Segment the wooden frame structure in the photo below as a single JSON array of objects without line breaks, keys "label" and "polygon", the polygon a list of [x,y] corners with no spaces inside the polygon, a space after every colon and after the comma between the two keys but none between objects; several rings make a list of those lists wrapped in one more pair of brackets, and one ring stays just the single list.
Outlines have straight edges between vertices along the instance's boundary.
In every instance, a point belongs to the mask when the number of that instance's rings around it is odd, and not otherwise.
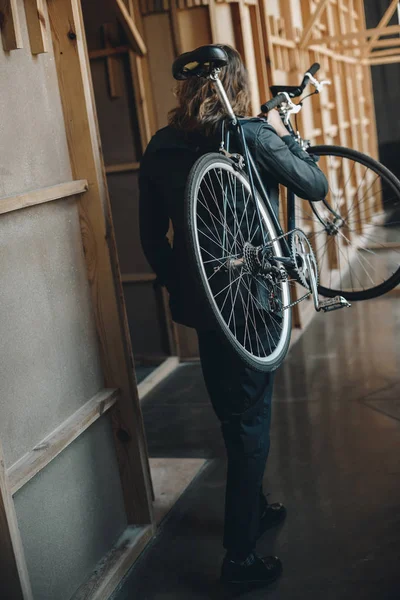
[{"label": "wooden frame structure", "polygon": [[[107,598],[155,532],[152,506],[153,496],[146,443],[133,364],[132,352],[123,297],[114,233],[99,139],[80,0],[52,0],[47,6],[48,20],[41,19],[40,6],[42,1],[24,0],[32,53],[45,52],[49,44],[53,44],[73,181],[4,198],[0,201],[0,215],[40,204],[74,197],[77,203],[103,374],[104,387],[15,463],[6,466],[0,444],[0,531],[1,545],[0,560],[4,575],[0,582],[0,596],[12,600],[34,600],[12,496],[41,471],[89,427],[107,412],[111,415],[116,452],[128,526],[124,534],[103,562],[101,572],[76,592],[75,599]],[[8,52],[22,47],[16,3],[12,0],[2,0],[0,7],[3,43]],[[134,23],[129,21],[131,40],[135,45],[135,55],[144,55],[146,50]],[[41,25],[33,23],[33,4],[36,11],[35,16]]]},{"label": "wooden frame structure", "polygon": [[[355,148],[377,159],[378,153],[370,66],[398,61],[400,57],[393,45],[400,47],[399,38],[383,38],[400,32],[400,25],[388,25],[398,5],[392,0],[376,28],[366,29],[363,0],[209,0],[140,0],[140,18],[147,36],[148,62],[153,69],[155,57],[160,58],[160,45],[165,49],[165,69],[169,69],[171,58],[202,44],[223,42],[236,46],[244,58],[252,84],[252,111],[257,115],[261,102],[269,97],[269,86],[273,84],[297,84],[305,71],[314,61],[321,64],[320,78],[331,80],[332,86],[324,89],[319,99],[315,98],[299,115],[300,131],[314,144],[334,144]],[[160,82],[153,78],[151,88],[146,90],[147,98],[152,97],[155,120],[158,126],[165,126],[167,109],[159,110],[160,98],[166,98],[165,84],[160,76]],[[301,330],[312,316],[312,306],[307,302],[294,307],[294,326]],[[335,270],[337,260],[331,253],[327,267]],[[357,188],[361,174],[354,182]]]},{"label": "wooden frame structure", "polygon": [[[322,77],[332,79],[332,87],[324,91],[313,112],[301,111],[300,120],[301,132],[313,142],[350,146],[377,158],[377,143],[370,66],[400,62],[400,37],[382,38],[400,33],[400,25],[389,25],[398,3],[392,0],[376,28],[366,30],[363,0],[239,0],[103,0],[112,3],[125,31],[128,44],[114,47],[110,41],[104,49],[87,54],[80,0],[52,0],[47,3],[51,29],[45,27],[42,13],[44,0],[24,0],[32,54],[46,53],[52,40],[64,113],[73,181],[3,199],[0,214],[76,195],[104,376],[104,388],[17,462],[6,467],[0,446],[0,532],[2,541],[1,560],[8,576],[0,580],[0,595],[10,600],[33,599],[12,496],[107,410],[112,416],[114,436],[129,527],[102,572],[77,592],[76,599],[106,599],[154,533],[151,481],[137,387],[132,367],[132,357],[105,175],[109,173],[138,170],[138,162],[103,167],[88,60],[106,60],[111,84],[115,63],[109,59],[128,54],[134,89],[141,148],[145,148],[153,132],[164,124],[167,110],[174,100],[171,92],[153,73],[155,61],[162,54],[161,70],[169,70],[171,58],[198,45],[216,42],[232,43],[242,52],[252,83],[252,109],[257,114],[261,102],[269,97],[269,86],[275,83],[296,84],[310,63],[320,61]],[[6,51],[16,51],[23,46],[16,0],[0,0],[1,36]],[[309,302],[295,312],[295,327],[304,327],[309,317]],[[155,381],[179,362],[173,358],[154,376]],[[153,280],[154,276],[125,274],[125,281]],[[329,256],[329,268],[335,270],[335,256]],[[171,326],[171,343],[176,343],[176,330]],[[109,91],[119,93],[115,79]],[[141,386],[139,396],[146,394],[149,388]],[[186,343],[182,333],[177,343]],[[360,184],[355,173],[354,187]],[[159,37],[149,35],[156,30]],[[161,302],[166,306],[165,293]]]}]

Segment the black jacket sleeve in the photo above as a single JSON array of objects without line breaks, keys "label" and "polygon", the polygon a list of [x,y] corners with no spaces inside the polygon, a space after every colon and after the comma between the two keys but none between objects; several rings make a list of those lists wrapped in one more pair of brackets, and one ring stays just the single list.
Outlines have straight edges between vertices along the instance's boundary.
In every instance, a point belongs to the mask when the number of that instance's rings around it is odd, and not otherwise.
[{"label": "black jacket sleeve", "polygon": [[328,192],[328,183],[325,176],[308,153],[301,149],[298,144],[290,135],[280,138],[269,124],[265,123],[260,128],[255,139],[256,161],[261,171],[261,177],[270,175],[301,198],[313,201],[323,200]]},{"label": "black jacket sleeve", "polygon": [[167,237],[169,226],[169,218],[166,207],[163,203],[159,201],[160,195],[153,177],[146,173],[146,168],[144,165],[139,180],[140,197],[139,204],[139,216],[140,234],[142,247],[147,260],[157,276],[158,280],[161,285],[167,285],[171,279],[172,267],[172,249]]}]

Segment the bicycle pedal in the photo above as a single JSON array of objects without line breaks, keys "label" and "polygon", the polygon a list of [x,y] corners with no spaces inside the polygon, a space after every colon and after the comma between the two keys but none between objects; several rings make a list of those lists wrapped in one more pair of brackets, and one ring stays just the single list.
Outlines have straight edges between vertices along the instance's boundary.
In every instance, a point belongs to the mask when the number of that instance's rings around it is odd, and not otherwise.
[{"label": "bicycle pedal", "polygon": [[334,298],[330,298],[320,301],[319,305],[319,309],[327,312],[340,309],[340,308],[349,307],[352,305],[342,296],[335,296]]}]

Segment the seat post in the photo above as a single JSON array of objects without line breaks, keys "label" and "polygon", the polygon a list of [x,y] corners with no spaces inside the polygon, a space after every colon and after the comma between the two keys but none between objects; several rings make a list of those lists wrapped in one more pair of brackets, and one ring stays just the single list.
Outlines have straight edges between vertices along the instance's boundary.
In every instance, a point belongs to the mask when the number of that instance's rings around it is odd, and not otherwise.
[{"label": "seat post", "polygon": [[236,125],[237,119],[234,113],[224,88],[219,78],[219,69],[214,69],[210,75],[210,79],[213,81],[216,88],[217,93],[225,109],[232,121],[232,125]]}]

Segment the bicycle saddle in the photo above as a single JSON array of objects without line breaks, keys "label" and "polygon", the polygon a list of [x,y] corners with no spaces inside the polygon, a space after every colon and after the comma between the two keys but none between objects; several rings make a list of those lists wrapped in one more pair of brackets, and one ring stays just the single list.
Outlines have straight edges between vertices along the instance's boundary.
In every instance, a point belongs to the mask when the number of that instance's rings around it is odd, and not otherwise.
[{"label": "bicycle saddle", "polygon": [[181,54],[174,62],[172,68],[173,77],[178,80],[184,80],[192,76],[202,77],[210,74],[213,69],[225,66],[228,62],[228,57],[224,49],[217,45],[204,45],[192,51]]}]

